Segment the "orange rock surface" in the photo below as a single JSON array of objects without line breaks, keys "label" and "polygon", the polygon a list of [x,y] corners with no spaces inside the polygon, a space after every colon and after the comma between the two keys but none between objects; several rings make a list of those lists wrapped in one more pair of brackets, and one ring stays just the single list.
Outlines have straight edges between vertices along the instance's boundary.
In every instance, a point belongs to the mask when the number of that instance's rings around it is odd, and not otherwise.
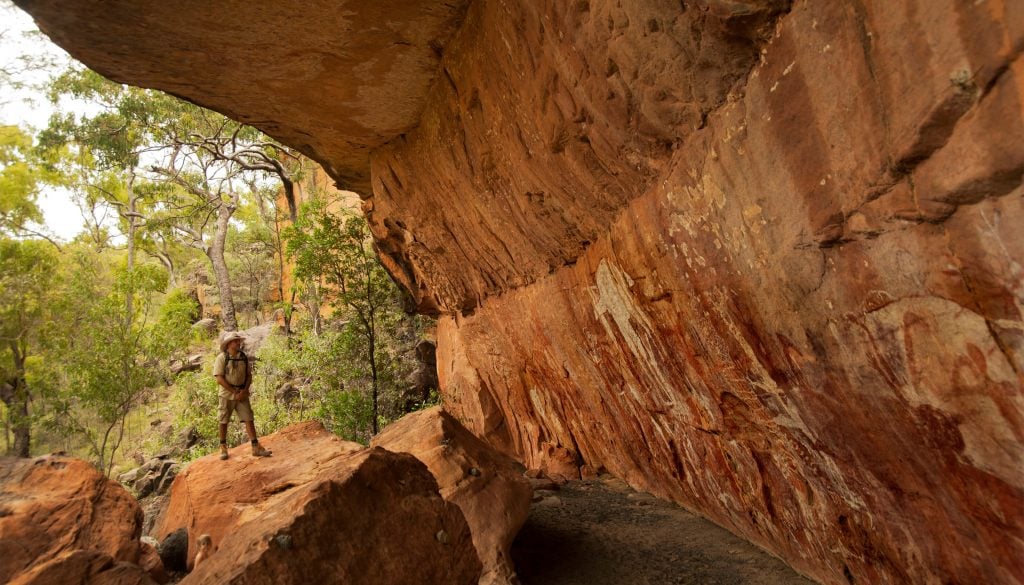
[{"label": "orange rock surface", "polygon": [[117,563],[107,554],[94,550],[77,549],[63,552],[52,558],[47,558],[14,578],[8,585],[55,585],[59,584],[94,585],[155,585],[156,583],[144,569],[137,565],[124,562]]},{"label": "orange rock surface", "polygon": [[[80,460],[59,456],[46,456],[33,459],[0,458],[0,582],[5,583],[19,579],[26,583],[70,582],[54,577],[58,575],[74,575],[83,568],[83,575],[93,575],[96,579],[82,582],[99,583],[115,574],[123,575],[125,583],[140,583],[145,574],[139,569],[120,568],[108,575],[116,563],[137,563],[139,559],[142,512],[134,497],[118,484],[104,477],[92,465]],[[107,574],[101,579],[95,574]]]},{"label": "orange rock surface", "polygon": [[[782,557],[799,570],[828,584],[900,582],[1024,583],[1024,219],[1024,3],[1013,0],[859,0],[852,2],[593,0],[570,2],[480,0],[425,14],[402,5],[354,10],[351,3],[283,5],[248,16],[233,3],[148,6],[141,23],[136,3],[19,0],[55,39],[89,64],[122,79],[166,89],[254,123],[324,163],[335,178],[360,191],[384,261],[425,312],[439,314],[438,360],[446,407],[474,432],[533,468],[544,468],[549,455],[619,475],[638,488],[678,501]],[[420,30],[396,49],[349,41],[382,31]],[[241,44],[209,22],[223,6],[247,40]],[[433,48],[413,73],[386,56]],[[250,39],[259,38],[272,57],[254,67]],[[310,75],[315,60],[336,64],[329,81]],[[401,101],[402,119],[375,125],[389,108]],[[361,35],[337,34],[339,21],[362,23]],[[380,79],[392,80],[386,101],[354,97],[379,95]],[[374,139],[351,140],[356,124],[369,128]],[[296,30],[302,34],[251,34],[265,29]],[[300,83],[276,83],[298,72]]]},{"label": "orange rock surface", "polygon": [[472,533],[473,542],[484,568],[479,585],[498,585],[512,583],[515,571],[509,556],[511,544],[529,515],[532,490],[517,464],[509,458],[500,454],[472,434],[439,406],[407,415],[387,427],[370,444],[391,451],[412,454],[426,465],[437,480],[442,497],[461,508]]},{"label": "orange rock surface", "polygon": [[398,584],[476,584],[482,569],[465,519],[459,508],[442,500],[435,480],[425,466],[413,457],[341,441],[317,423],[299,423],[260,440],[275,453],[271,458],[253,458],[248,444],[233,449],[227,462],[213,455],[192,462],[175,480],[171,490],[170,502],[155,531],[159,540],[183,526],[189,531],[190,559],[196,553],[195,540],[202,534],[210,534],[216,551],[181,583],[192,584],[244,583],[248,584],[363,583]]}]

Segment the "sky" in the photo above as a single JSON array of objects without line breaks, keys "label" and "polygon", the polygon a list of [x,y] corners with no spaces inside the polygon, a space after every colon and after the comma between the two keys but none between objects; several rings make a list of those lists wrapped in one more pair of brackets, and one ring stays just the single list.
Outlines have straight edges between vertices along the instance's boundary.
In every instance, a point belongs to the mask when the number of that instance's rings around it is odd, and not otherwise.
[{"label": "sky", "polygon": [[[71,59],[65,52],[37,32],[31,17],[5,0],[1,0],[0,6],[0,65],[6,67],[17,67],[21,55],[46,55],[56,60],[58,66],[53,73],[62,69]],[[53,109],[45,95],[40,90],[24,89],[16,90],[4,85],[0,99],[0,125],[17,125],[30,130],[37,130],[46,126]],[[37,202],[43,213],[48,231],[64,240],[70,240],[83,229],[84,223],[79,209],[74,203],[68,190],[45,187]],[[31,83],[44,82],[50,72],[33,72],[19,77]]]}]

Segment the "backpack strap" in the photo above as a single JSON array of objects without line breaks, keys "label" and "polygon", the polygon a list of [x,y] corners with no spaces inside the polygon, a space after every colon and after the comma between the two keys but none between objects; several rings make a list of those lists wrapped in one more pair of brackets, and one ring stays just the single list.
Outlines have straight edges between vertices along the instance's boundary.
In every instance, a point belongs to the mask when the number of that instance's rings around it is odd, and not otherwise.
[{"label": "backpack strap", "polygon": [[230,357],[225,351],[225,354],[226,360],[231,361],[248,361],[247,358],[246,354],[240,350],[238,354],[242,357],[234,358]]},{"label": "backpack strap", "polygon": [[[249,377],[248,364],[248,360],[246,354],[240,350],[239,353],[240,357],[233,358],[225,352],[226,361],[236,362],[237,361],[244,361],[246,364],[246,376]],[[240,386],[235,386],[236,388],[240,388]]]}]

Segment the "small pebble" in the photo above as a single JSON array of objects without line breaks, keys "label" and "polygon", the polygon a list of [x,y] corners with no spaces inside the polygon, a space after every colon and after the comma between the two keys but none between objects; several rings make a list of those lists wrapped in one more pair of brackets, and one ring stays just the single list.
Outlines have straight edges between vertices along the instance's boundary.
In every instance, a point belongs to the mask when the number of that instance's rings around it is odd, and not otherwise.
[{"label": "small pebble", "polygon": [[558,507],[562,506],[562,502],[560,498],[553,495],[548,497],[543,498],[540,502],[537,503],[538,506],[553,507]]},{"label": "small pebble", "polygon": [[445,530],[441,530],[436,533],[435,537],[437,541],[446,546],[449,542],[449,537]]},{"label": "small pebble", "polygon": [[606,486],[611,490],[624,493],[633,491],[628,484],[624,481],[617,478],[611,477],[609,478],[602,478]]},{"label": "small pebble", "polygon": [[649,494],[641,492],[636,492],[627,494],[626,499],[632,501],[638,505],[644,506],[654,504],[657,500],[655,497]]}]

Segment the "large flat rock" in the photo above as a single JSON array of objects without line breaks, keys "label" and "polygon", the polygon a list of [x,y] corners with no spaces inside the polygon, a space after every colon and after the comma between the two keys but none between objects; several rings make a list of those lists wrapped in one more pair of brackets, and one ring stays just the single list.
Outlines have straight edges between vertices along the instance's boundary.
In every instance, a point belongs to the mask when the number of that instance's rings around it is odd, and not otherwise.
[{"label": "large flat rock", "polygon": [[341,441],[317,423],[298,423],[260,440],[275,453],[271,458],[252,458],[247,444],[232,450],[230,459],[222,462],[216,454],[195,461],[177,476],[171,490],[169,506],[157,525],[156,534],[160,539],[182,527],[188,530],[191,560],[196,552],[195,542],[199,535],[210,534],[216,551],[182,582],[190,584],[244,583],[249,584],[358,583],[379,584],[477,584],[482,569],[466,520],[459,508],[441,498],[436,481],[427,468],[412,456]]},{"label": "large flat rock", "polygon": [[437,480],[442,497],[461,508],[471,529],[474,545],[484,566],[479,585],[500,585],[514,583],[515,569],[509,557],[510,546],[529,514],[532,490],[522,473],[521,466],[505,455],[498,452],[475,436],[439,406],[409,414],[390,425],[374,438],[371,444],[394,452],[409,453],[424,463]]}]

